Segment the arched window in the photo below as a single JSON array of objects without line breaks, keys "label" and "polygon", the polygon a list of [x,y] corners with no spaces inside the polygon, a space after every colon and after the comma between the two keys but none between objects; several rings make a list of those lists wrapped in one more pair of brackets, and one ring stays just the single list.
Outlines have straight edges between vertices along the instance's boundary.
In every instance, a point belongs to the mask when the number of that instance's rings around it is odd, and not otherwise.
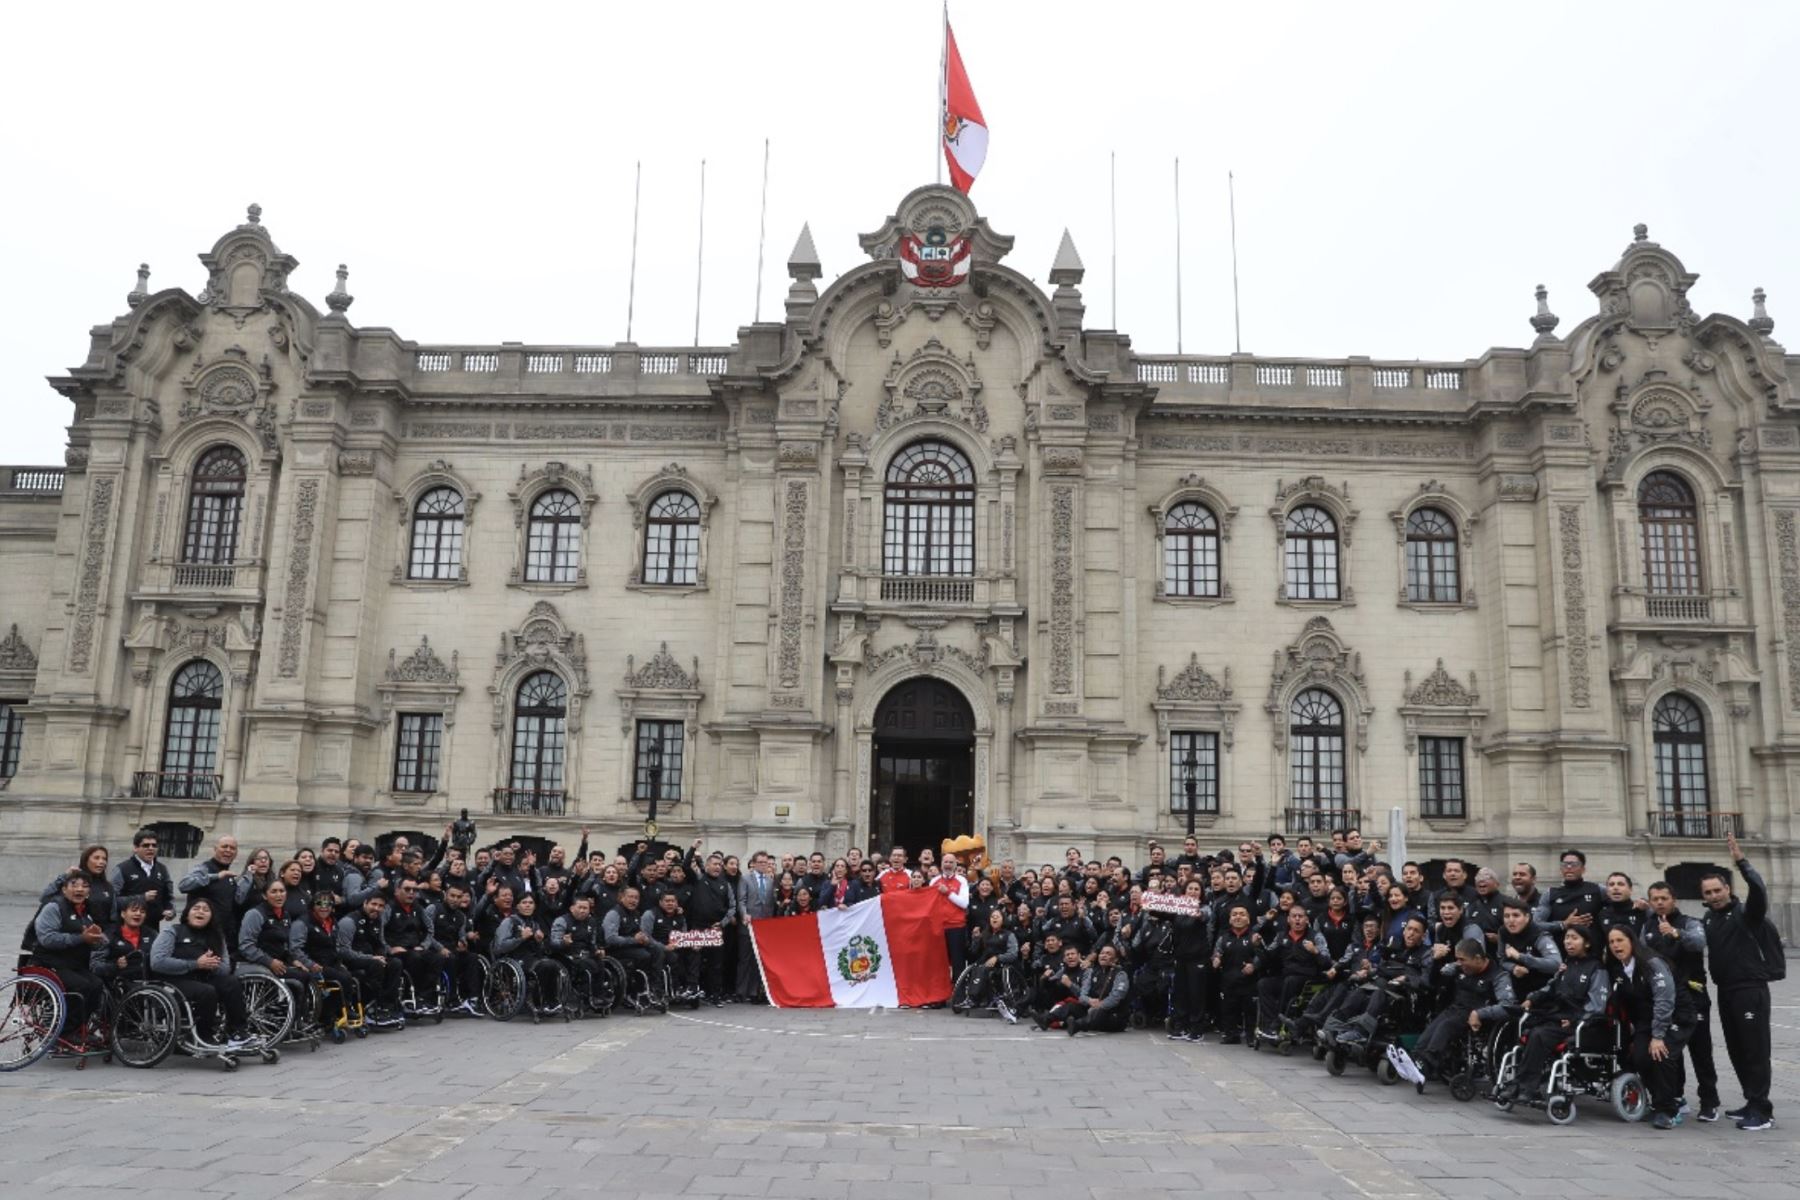
[{"label": "arched window", "polygon": [[1345,762],[1345,736],[1343,710],[1338,700],[1330,693],[1320,689],[1308,689],[1297,695],[1290,705],[1290,734],[1289,745],[1292,804],[1296,813],[1314,821],[1325,814],[1346,812],[1347,804]]},{"label": "arched window", "polygon": [[527,582],[571,583],[580,581],[580,540],[581,504],[572,492],[561,489],[544,492],[533,503],[530,510],[525,578]]},{"label": "arched window", "polygon": [[1653,732],[1657,797],[1656,832],[1664,836],[1713,837],[1707,771],[1704,720],[1697,706],[1687,697],[1672,693],[1660,698],[1653,711]]},{"label": "arched window", "polygon": [[883,570],[886,575],[938,576],[969,576],[973,574],[974,472],[967,458],[954,447],[942,442],[926,441],[909,446],[892,461],[886,475]]},{"label": "arched window", "polygon": [[1647,475],[1638,488],[1639,514],[1647,591],[1654,595],[1695,595],[1701,592],[1697,505],[1691,487],[1679,476],[1665,470]]},{"label": "arched window", "polygon": [[203,453],[197,461],[193,473],[182,557],[184,563],[230,564],[236,557],[247,475],[246,463],[241,453],[232,446],[216,446]]},{"label": "arched window", "polygon": [[160,774],[154,794],[164,797],[211,800],[217,797],[218,785],[218,760],[224,680],[218,668],[210,662],[197,659],[179,668],[171,684]]},{"label": "arched window", "polygon": [[698,583],[700,508],[694,497],[683,491],[670,491],[658,495],[648,508],[645,537],[643,582],[650,585],[693,586]]},{"label": "arched window", "polygon": [[453,487],[441,486],[425,491],[414,507],[412,525],[408,576],[413,579],[430,580],[457,579],[461,577],[465,513],[464,497]]},{"label": "arched window", "polygon": [[1460,600],[1457,528],[1451,517],[1439,509],[1426,507],[1415,510],[1408,516],[1405,524],[1407,591],[1408,601],[1417,603],[1456,602]]},{"label": "arched window", "polygon": [[1215,597],[1220,596],[1219,559],[1219,526],[1214,514],[1202,504],[1190,501],[1177,504],[1170,509],[1165,523],[1163,556],[1164,594],[1168,596]]},{"label": "arched window", "polygon": [[510,792],[505,798],[507,811],[524,811],[555,814],[562,812],[566,745],[567,689],[562,679],[552,671],[540,671],[525,678],[519,686],[515,703],[510,773]]},{"label": "arched window", "polygon": [[1288,513],[1284,526],[1285,598],[1289,600],[1335,600],[1339,598],[1339,566],[1337,525],[1330,513],[1317,505],[1303,505]]}]

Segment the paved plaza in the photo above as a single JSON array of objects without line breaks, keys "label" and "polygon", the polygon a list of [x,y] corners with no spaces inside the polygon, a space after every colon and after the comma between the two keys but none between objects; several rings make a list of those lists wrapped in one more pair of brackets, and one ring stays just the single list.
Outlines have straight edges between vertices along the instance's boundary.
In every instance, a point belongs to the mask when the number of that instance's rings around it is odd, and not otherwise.
[{"label": "paved plaza", "polygon": [[[942,1012],[803,1012],[743,1006],[542,1026],[469,1021],[419,1028],[228,1072],[179,1057],[152,1071],[48,1061],[0,1079],[0,1196],[119,1197],[429,1198],[577,1196],[855,1197],[859,1200],[927,1200],[952,1196],[1091,1197],[1220,1194],[1321,1197],[1800,1197],[1800,987],[1790,980],[1776,992],[1775,1132],[1746,1135],[1725,1122],[1664,1133],[1619,1123],[1604,1105],[1586,1101],[1575,1125],[1559,1130],[1538,1113],[1502,1115],[1487,1104],[1379,1085],[1364,1071],[1334,1079],[1308,1058],[1168,1042],[1145,1032],[1070,1038]],[[9,902],[3,910],[9,937],[26,910]],[[1722,1084],[1728,1106],[1740,1100],[1729,1076]]]}]

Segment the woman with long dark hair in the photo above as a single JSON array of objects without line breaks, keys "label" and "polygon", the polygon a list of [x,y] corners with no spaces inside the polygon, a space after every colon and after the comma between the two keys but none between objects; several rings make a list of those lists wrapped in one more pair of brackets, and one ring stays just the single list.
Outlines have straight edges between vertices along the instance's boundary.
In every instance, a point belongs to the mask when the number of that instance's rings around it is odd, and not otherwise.
[{"label": "woman with long dark hair", "polygon": [[248,1012],[240,982],[233,974],[223,926],[209,899],[198,896],[191,901],[176,924],[162,928],[151,949],[151,972],[183,994],[193,1014],[197,1039],[210,1044],[216,1036],[218,1013],[222,1007],[226,1015],[226,1029],[222,1049],[245,1049],[252,1041],[248,1026]]},{"label": "woman with long dark hair", "polygon": [[1697,1024],[1697,1005],[1692,991],[1680,984],[1668,962],[1641,941],[1637,932],[1630,924],[1613,924],[1606,934],[1606,970],[1612,980],[1614,1005],[1629,1032],[1629,1060],[1650,1091],[1654,1127],[1660,1130],[1672,1129],[1679,1123],[1681,1102],[1685,1086],[1683,1051]]}]

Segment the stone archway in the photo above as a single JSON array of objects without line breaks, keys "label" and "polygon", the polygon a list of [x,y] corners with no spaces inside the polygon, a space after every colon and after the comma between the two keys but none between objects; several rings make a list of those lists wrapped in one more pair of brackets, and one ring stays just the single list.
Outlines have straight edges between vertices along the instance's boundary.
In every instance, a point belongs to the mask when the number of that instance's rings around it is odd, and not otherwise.
[{"label": "stone archway", "polygon": [[936,848],[943,839],[974,831],[976,820],[976,721],[969,699],[950,682],[921,674],[890,686],[875,709],[872,738],[872,770],[865,827],[868,851],[882,856],[894,845],[903,846],[912,858],[925,846]]}]

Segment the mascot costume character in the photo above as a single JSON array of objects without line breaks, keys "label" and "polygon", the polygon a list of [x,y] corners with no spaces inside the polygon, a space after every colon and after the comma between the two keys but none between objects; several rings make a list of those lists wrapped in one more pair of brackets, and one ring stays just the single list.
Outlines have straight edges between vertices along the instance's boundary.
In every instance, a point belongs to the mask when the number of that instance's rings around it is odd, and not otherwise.
[{"label": "mascot costume character", "polygon": [[943,839],[940,845],[940,862],[944,855],[955,854],[962,865],[965,876],[972,881],[984,877],[994,880],[997,876],[997,870],[990,863],[984,838],[979,835],[964,835],[959,837]]}]

